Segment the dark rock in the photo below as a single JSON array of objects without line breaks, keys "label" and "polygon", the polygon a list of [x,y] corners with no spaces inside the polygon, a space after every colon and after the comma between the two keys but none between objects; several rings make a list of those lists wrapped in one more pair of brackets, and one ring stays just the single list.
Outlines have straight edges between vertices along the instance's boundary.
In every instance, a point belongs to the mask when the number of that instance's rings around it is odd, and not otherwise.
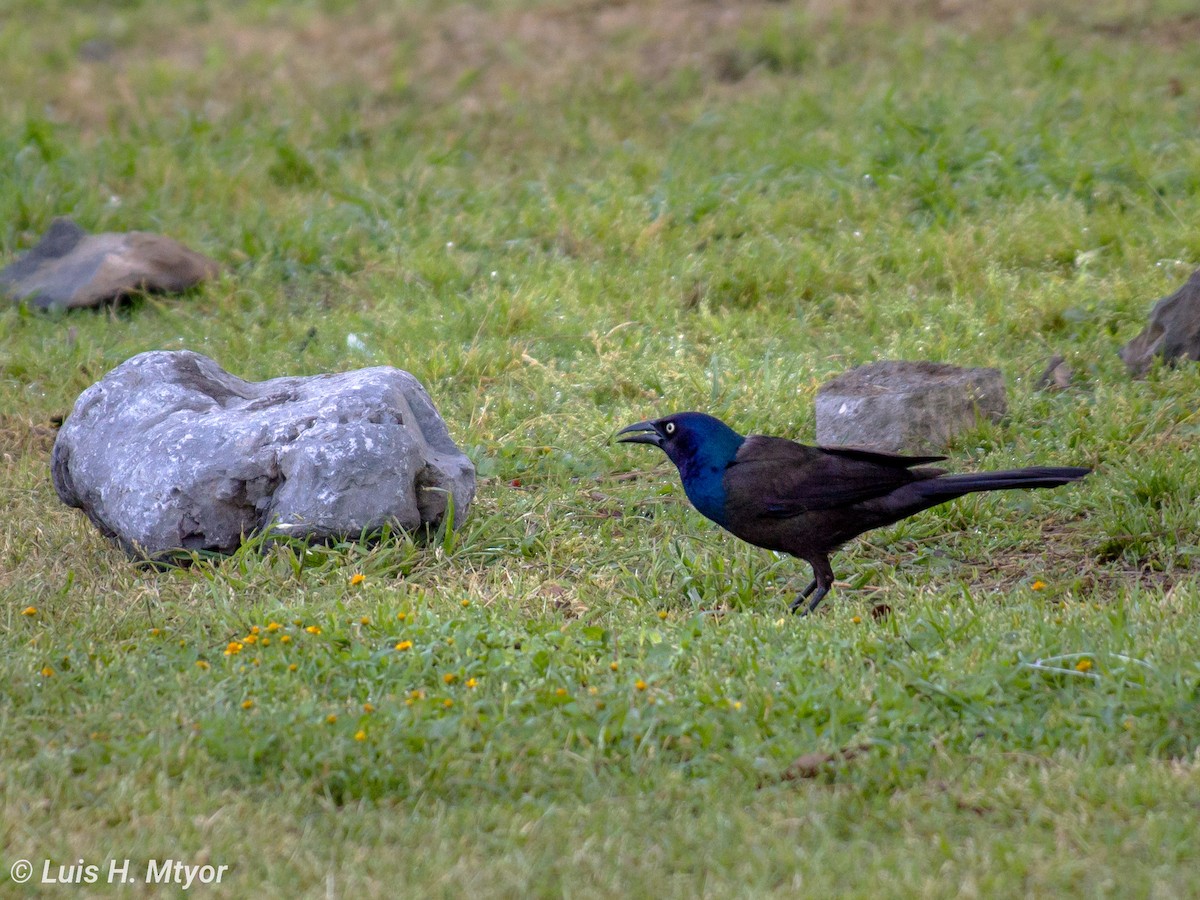
[{"label": "dark rock", "polygon": [[829,771],[838,763],[852,761],[871,750],[872,744],[864,743],[845,747],[832,752],[813,751],[796,758],[787,768],[782,775],[782,781],[816,778]]},{"label": "dark rock", "polygon": [[37,245],[0,272],[0,289],[17,301],[26,300],[43,309],[59,310],[96,306],[125,297],[136,292],[180,292],[218,274],[219,268],[216,262],[168,237],[147,232],[107,233],[90,235],[70,219],[60,218],[55,220]]},{"label": "dark rock", "polygon": [[248,382],[226,373],[209,358],[189,351],[143,353],[126,361],[80,395],[53,448],[51,464],[54,485],[63,502],[83,510],[98,528],[133,556],[150,558],[180,549],[231,552],[247,537],[270,525],[289,535],[319,540],[376,531],[388,523],[409,530],[440,525],[452,496],[455,524],[463,522],[475,493],[473,463],[458,449],[422,385],[409,373],[385,366],[343,373]]},{"label": "dark rock", "polygon": [[94,38],[85,41],[78,47],[78,54],[80,59],[91,62],[104,62],[114,58],[116,51],[116,46],[112,41],[101,38]]},{"label": "dark rock", "polygon": [[1073,378],[1072,369],[1067,365],[1063,356],[1055,354],[1048,362],[1040,375],[1035,382],[1035,389],[1040,390],[1052,389],[1057,390],[1064,390],[1070,385]]},{"label": "dark rock", "polygon": [[979,419],[999,420],[1007,410],[1005,388],[1000,371],[990,368],[965,368],[925,361],[882,361],[854,368],[821,386],[816,397],[816,435],[818,444],[867,447],[880,450],[919,452],[944,449],[954,436],[977,426]]},{"label": "dark rock", "polygon": [[1152,309],[1148,326],[1120,350],[1119,354],[1133,376],[1138,377],[1145,374],[1157,354],[1165,361],[1172,362],[1181,357],[1191,360],[1200,360],[1200,270],[1196,270],[1179,290],[1157,301]]}]

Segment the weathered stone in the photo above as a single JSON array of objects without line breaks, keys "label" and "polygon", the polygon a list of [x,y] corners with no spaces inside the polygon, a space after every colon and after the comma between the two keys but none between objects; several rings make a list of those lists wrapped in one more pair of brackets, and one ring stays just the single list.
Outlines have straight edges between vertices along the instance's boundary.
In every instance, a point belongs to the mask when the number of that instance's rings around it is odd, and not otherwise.
[{"label": "weathered stone", "polygon": [[944,449],[953,437],[976,426],[980,419],[999,420],[1007,410],[1004,383],[999,370],[988,368],[964,368],[931,362],[883,361],[854,368],[821,386],[816,397],[816,436],[819,444],[866,447],[880,450],[920,452]]},{"label": "weathered stone", "polygon": [[90,235],[70,219],[60,218],[55,220],[37,245],[0,272],[0,289],[17,301],[25,300],[42,309],[55,310],[96,306],[125,297],[136,292],[180,292],[217,275],[219,268],[216,262],[168,237],[147,232],[109,233]]},{"label": "weathered stone", "polygon": [[1179,290],[1157,301],[1151,311],[1149,323],[1143,331],[1120,349],[1119,354],[1133,376],[1138,377],[1147,373],[1156,354],[1169,363],[1181,357],[1200,362],[1200,270],[1196,270]]},{"label": "weathered stone", "polygon": [[142,353],[123,363],[81,394],[56,439],[51,462],[54,485],[63,502],[83,510],[98,528],[133,556],[152,557],[179,549],[233,552],[245,538],[270,525],[290,535],[319,540],[376,531],[388,523],[409,530],[441,524],[452,496],[455,523],[463,522],[475,493],[475,467],[454,443],[424,388],[411,374],[386,366],[342,373],[247,382],[224,371],[209,358],[187,351]]}]

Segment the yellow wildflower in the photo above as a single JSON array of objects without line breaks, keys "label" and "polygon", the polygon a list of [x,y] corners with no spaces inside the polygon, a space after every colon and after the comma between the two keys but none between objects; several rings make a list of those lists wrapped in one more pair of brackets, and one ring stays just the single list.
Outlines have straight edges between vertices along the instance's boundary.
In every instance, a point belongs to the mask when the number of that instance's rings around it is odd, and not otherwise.
[{"label": "yellow wildflower", "polygon": [[349,578],[349,582],[352,586],[356,586],[360,584],[365,580],[365,576],[361,573],[356,573]]},{"label": "yellow wildflower", "polygon": [[556,696],[563,697],[567,696],[568,692],[564,687],[558,687],[555,692]]},{"label": "yellow wildflower", "polygon": [[443,701],[443,705],[445,708],[449,708],[453,706],[454,700],[448,698]]},{"label": "yellow wildflower", "polygon": [[402,611],[396,614],[396,619],[399,621],[404,621],[407,617],[407,612]]},{"label": "yellow wildflower", "polygon": [[458,679],[456,673],[447,673],[443,675],[443,681],[447,684],[451,684]]},{"label": "yellow wildflower", "polygon": [[157,628],[158,627],[154,627],[149,630],[149,634],[152,636],[157,636],[161,634],[161,629]]},{"label": "yellow wildflower", "polygon": [[406,651],[412,648],[413,644],[414,643],[410,640],[399,641],[395,646],[396,651]]},{"label": "yellow wildflower", "polygon": [[368,714],[373,713],[376,709],[374,705],[369,702],[363,703],[363,712]]},{"label": "yellow wildflower", "polygon": [[258,637],[256,633],[252,632],[244,636],[241,640],[243,644],[248,644],[252,645],[258,642]]},{"label": "yellow wildflower", "polygon": [[338,718],[336,714],[329,714],[326,718],[326,722],[331,725],[336,723]]},{"label": "yellow wildflower", "polygon": [[367,736],[366,731],[360,729],[355,733],[354,738],[357,741],[361,742],[366,740]]},{"label": "yellow wildflower", "polygon": [[469,689],[473,689],[477,686],[478,682],[476,678],[472,677],[466,681],[466,685]]},{"label": "yellow wildflower", "polygon": [[647,684],[643,679],[638,679],[634,684],[635,688],[639,691],[643,691],[647,689]]},{"label": "yellow wildflower", "polygon": [[369,616],[364,615],[360,617],[359,622],[361,625],[366,626],[371,624],[371,620]]},{"label": "yellow wildflower", "polygon": [[262,637],[260,641],[260,646],[264,647],[270,645],[270,638],[266,637]]},{"label": "yellow wildflower", "polygon": [[284,633],[279,639],[282,644],[290,643],[292,639],[290,635]]},{"label": "yellow wildflower", "polygon": [[1039,579],[1034,581],[1031,586],[1031,589],[1035,591],[1039,591],[1044,589],[1047,586],[1045,582]]},{"label": "yellow wildflower", "polygon": [[1082,672],[1088,672],[1093,667],[1093,663],[1091,659],[1085,657],[1079,660],[1075,665],[1075,670]]},{"label": "yellow wildflower", "polygon": [[862,620],[860,616],[856,615],[851,618],[852,624],[860,624]]},{"label": "yellow wildflower", "polygon": [[668,612],[665,610],[660,610],[658,613],[658,618],[661,620],[666,620],[668,617]]},{"label": "yellow wildflower", "polygon": [[258,635],[261,630],[259,626],[255,625],[250,628],[250,633],[254,635]]},{"label": "yellow wildflower", "polygon": [[255,704],[254,700],[250,699],[245,699],[241,705],[242,709],[247,710],[253,708]]},{"label": "yellow wildflower", "polygon": [[461,602],[461,606],[465,608],[470,606],[470,600],[466,598],[464,598]]},{"label": "yellow wildflower", "polygon": [[609,668],[613,671],[617,671],[619,667],[619,663],[615,660],[609,663]]},{"label": "yellow wildflower", "polygon": [[266,627],[267,631],[272,633],[279,630],[283,627],[279,622],[271,621]]},{"label": "yellow wildflower", "polygon": [[201,659],[196,661],[195,665],[202,670],[206,670],[210,668],[210,664],[205,660]]},{"label": "yellow wildflower", "polygon": [[37,615],[38,611],[37,607],[32,605],[25,607],[22,611],[22,615],[27,616],[33,616]]},{"label": "yellow wildflower", "polygon": [[48,665],[43,667],[40,671],[40,673],[43,677],[47,678],[51,677],[55,675],[55,671]]},{"label": "yellow wildflower", "polygon": [[231,656],[238,654],[244,649],[243,644],[237,641],[230,641],[227,646],[224,652],[224,655]]},{"label": "yellow wildflower", "polygon": [[305,628],[305,631],[309,633],[314,635],[318,635],[322,633],[321,627],[317,625],[310,625]]}]

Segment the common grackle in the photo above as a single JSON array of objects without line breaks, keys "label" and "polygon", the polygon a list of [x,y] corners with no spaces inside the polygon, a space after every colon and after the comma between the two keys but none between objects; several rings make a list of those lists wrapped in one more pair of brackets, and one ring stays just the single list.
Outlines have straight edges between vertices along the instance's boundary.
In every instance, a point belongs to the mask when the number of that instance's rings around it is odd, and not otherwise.
[{"label": "common grackle", "polygon": [[790,606],[805,615],[815,610],[832,586],[834,575],[828,556],[855,536],[971,492],[1059,486],[1083,478],[1091,469],[1076,467],[1033,467],[1013,470],[953,475],[925,465],[945,459],[941,456],[907,456],[846,447],[815,447],[763,435],[743,436],[718,419],[700,412],[684,412],[631,425],[619,431],[619,441],[654,445],[662,449],[678,469],[686,495],[699,512],[746,542],[807,560],[815,578]]}]

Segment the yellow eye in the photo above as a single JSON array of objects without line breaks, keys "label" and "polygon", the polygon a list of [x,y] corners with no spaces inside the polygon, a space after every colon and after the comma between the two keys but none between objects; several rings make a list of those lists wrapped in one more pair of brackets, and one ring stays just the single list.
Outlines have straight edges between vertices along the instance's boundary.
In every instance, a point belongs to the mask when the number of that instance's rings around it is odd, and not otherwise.
[{"label": "yellow eye", "polygon": [[676,428],[675,423],[671,422],[667,422],[665,426],[665,434],[670,435],[674,433]]}]

